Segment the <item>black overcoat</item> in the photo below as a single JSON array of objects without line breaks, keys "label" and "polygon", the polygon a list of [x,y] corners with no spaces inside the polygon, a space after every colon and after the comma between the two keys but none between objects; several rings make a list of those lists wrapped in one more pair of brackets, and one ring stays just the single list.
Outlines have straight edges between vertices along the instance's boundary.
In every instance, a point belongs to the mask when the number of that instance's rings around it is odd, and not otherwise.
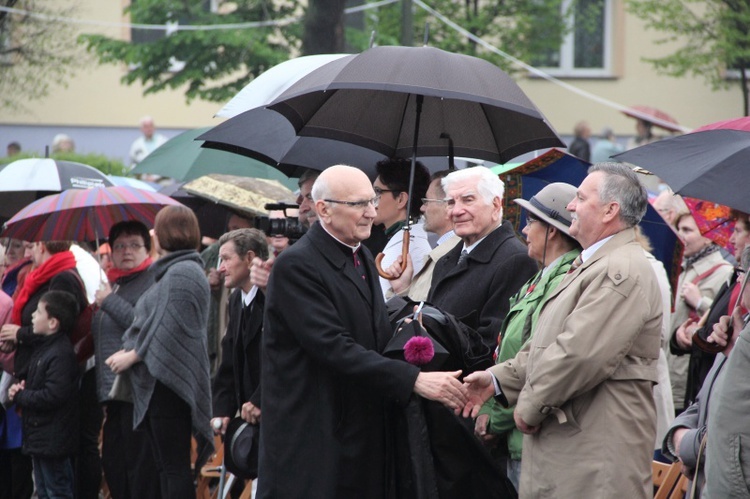
[{"label": "black overcoat", "polygon": [[538,270],[537,264],[528,256],[526,247],[515,235],[511,224],[505,221],[474,248],[459,266],[458,261],[464,244],[459,244],[435,263],[428,301],[436,307],[449,313],[477,331],[491,350],[495,348],[498,334],[509,308],[509,300]]},{"label": "black overcoat", "polygon": [[386,455],[386,407],[393,402],[405,407],[419,371],[415,366],[379,355],[391,333],[378,281],[369,251],[364,246],[360,249],[367,272],[367,281],[363,280],[355,268],[352,256],[317,223],[297,242],[282,253],[275,263],[267,290],[262,353],[262,415],[258,498],[387,498],[389,480]]},{"label": "black overcoat", "polygon": [[229,298],[228,311],[229,319],[226,333],[222,341],[222,359],[213,383],[213,417],[233,417],[245,402],[252,402],[256,407],[260,407],[260,392],[261,360],[260,356],[263,320],[264,294],[259,290],[249,307],[243,307],[241,289],[235,289]]}]

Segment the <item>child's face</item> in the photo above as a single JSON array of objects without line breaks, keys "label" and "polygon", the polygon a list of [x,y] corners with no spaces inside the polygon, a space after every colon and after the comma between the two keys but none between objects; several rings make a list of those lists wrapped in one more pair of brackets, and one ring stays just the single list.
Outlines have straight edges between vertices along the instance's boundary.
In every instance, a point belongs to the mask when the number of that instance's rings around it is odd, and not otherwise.
[{"label": "child's face", "polygon": [[33,330],[34,334],[47,335],[54,334],[57,330],[57,321],[49,316],[46,310],[46,305],[43,301],[39,301],[36,311],[32,315],[32,322]]}]

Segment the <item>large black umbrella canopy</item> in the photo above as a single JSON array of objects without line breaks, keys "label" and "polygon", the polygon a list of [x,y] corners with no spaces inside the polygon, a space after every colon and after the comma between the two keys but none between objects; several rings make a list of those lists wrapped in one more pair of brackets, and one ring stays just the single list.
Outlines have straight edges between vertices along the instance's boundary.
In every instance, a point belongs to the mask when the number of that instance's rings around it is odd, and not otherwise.
[{"label": "large black umbrella canopy", "polygon": [[717,129],[696,132],[651,143],[613,156],[616,160],[630,163],[660,176],[677,194],[707,200],[737,209],[750,214],[750,199],[745,182],[750,166],[750,132],[737,130]]},{"label": "large black umbrella canopy", "polygon": [[374,172],[376,163],[386,157],[382,154],[366,148],[344,142],[312,137],[300,137],[287,119],[277,112],[264,108],[256,108],[242,113],[222,123],[200,135],[195,139],[205,141],[201,147],[221,150],[253,158],[274,166],[289,177],[299,177],[304,169],[322,170],[334,164],[348,164],[365,170],[368,175]]},{"label": "large black umbrella canopy", "polygon": [[[345,142],[323,138],[298,136],[290,122],[281,114],[265,108],[256,108],[242,113],[212,128],[195,139],[204,141],[201,147],[221,150],[254,158],[274,166],[289,177],[299,177],[306,169],[323,170],[331,165],[344,164],[354,166],[362,170],[374,181],[376,174],[376,163],[388,157],[376,151]],[[428,157],[420,155],[420,159],[431,172],[449,169],[451,163],[449,158],[440,156]]]},{"label": "large black umbrella canopy", "polygon": [[447,156],[450,148],[444,134],[451,136],[455,150],[455,155],[503,163],[521,154],[539,149],[564,145],[545,118],[509,75],[486,60],[429,47],[409,47],[383,46],[333,61],[308,74],[282,94],[269,107],[285,116],[293,125],[298,135],[340,140],[368,148],[390,157],[410,157],[414,151],[415,124],[419,123],[417,149],[418,156]]}]

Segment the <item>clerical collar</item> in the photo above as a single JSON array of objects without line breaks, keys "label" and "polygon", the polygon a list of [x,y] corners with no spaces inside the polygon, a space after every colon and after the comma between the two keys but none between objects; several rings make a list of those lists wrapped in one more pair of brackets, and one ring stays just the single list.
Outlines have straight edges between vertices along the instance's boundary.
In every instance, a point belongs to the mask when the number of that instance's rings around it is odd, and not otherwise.
[{"label": "clerical collar", "polygon": [[390,238],[391,237],[405,226],[406,222],[407,221],[404,220],[397,222],[385,229],[384,233],[386,237]]},{"label": "clerical collar", "polygon": [[321,223],[321,227],[325,230],[326,233],[342,246],[346,249],[348,249],[351,251],[350,255],[357,251],[360,247],[362,243],[358,243],[356,246],[352,246],[345,243],[340,240],[332,234],[331,233],[327,228],[325,224]]}]

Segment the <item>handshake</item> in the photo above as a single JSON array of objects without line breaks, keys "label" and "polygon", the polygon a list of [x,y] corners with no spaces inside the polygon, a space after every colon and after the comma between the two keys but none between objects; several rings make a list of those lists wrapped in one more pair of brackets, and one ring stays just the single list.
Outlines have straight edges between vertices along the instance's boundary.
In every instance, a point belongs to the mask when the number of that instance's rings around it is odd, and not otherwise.
[{"label": "handshake", "polygon": [[[439,402],[452,410],[457,416],[476,418],[483,404],[491,397],[495,395],[495,387],[492,374],[488,371],[477,371],[466,376],[462,382],[458,380],[462,371],[452,372],[419,372],[414,388],[415,393],[427,399]],[[527,425],[517,413],[514,416],[517,427],[524,433],[532,434],[537,432],[540,427]]]}]

